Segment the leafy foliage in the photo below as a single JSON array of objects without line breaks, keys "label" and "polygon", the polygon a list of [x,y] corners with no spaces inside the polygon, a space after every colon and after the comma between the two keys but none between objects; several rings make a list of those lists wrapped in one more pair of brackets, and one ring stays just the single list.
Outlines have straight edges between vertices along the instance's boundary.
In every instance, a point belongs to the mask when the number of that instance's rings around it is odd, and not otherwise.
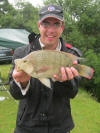
[{"label": "leafy foliage", "polygon": [[100,52],[99,54],[95,54],[93,50],[91,49],[89,50],[85,53],[85,56],[87,60],[86,64],[90,66],[94,69],[94,78],[93,76],[92,80],[88,81],[90,82],[85,81],[85,86],[84,84],[85,88],[87,88],[87,90],[91,91],[93,95],[95,95],[100,102],[100,84],[99,86],[100,82]]},{"label": "leafy foliage", "polygon": [[38,18],[38,9],[34,7],[29,3],[23,3],[21,2],[16,5],[16,8],[15,8],[7,2],[9,1],[7,0],[3,0],[1,1],[0,2],[0,27],[3,28],[14,28],[25,29],[31,32],[34,30],[36,32],[38,32],[38,30],[36,26],[36,25]]}]

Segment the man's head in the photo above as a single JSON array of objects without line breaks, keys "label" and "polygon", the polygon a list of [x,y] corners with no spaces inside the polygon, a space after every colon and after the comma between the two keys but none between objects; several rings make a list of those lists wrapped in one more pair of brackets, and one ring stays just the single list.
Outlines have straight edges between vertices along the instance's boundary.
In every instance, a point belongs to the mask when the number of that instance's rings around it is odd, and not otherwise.
[{"label": "man's head", "polygon": [[64,17],[62,8],[61,7],[56,5],[51,4],[49,5],[48,5],[42,8],[41,9],[39,13],[39,20],[40,22],[46,19],[47,18],[55,18],[63,22],[64,21]]},{"label": "man's head", "polygon": [[49,5],[44,7],[40,10],[39,17],[38,27],[40,32],[40,39],[41,41],[45,46],[52,47],[54,46],[55,47],[57,46],[59,39],[59,38],[61,35],[64,29],[64,18],[62,8],[59,6],[53,5]]}]

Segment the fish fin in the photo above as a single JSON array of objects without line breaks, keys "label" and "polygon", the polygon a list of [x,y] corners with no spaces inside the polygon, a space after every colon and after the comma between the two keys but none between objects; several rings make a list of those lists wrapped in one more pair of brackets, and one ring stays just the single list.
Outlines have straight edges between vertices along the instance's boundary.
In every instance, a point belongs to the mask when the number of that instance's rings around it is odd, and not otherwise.
[{"label": "fish fin", "polygon": [[44,66],[35,72],[38,73],[36,74],[45,72],[50,68],[48,66]]},{"label": "fish fin", "polygon": [[46,78],[39,78],[40,82],[41,82],[46,86],[51,89],[52,89],[51,86],[51,84],[50,79]]},{"label": "fish fin", "polygon": [[65,54],[73,61],[79,60],[79,61],[83,60],[82,61],[86,60],[84,58],[76,56],[76,55],[69,53],[62,52]]},{"label": "fish fin", "polygon": [[84,65],[77,64],[75,67],[78,71],[80,76],[90,79],[92,78],[94,73],[94,69],[88,66]]}]

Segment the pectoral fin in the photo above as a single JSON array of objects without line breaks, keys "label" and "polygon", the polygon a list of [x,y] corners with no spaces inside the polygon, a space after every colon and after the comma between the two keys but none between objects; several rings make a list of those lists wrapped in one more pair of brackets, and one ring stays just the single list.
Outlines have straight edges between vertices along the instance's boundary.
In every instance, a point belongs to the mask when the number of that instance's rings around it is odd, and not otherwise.
[{"label": "pectoral fin", "polygon": [[39,78],[40,81],[46,86],[51,89],[52,89],[51,86],[50,79],[46,78]]},{"label": "pectoral fin", "polygon": [[50,67],[44,66],[42,67],[36,71],[37,74],[46,72],[49,68]]}]

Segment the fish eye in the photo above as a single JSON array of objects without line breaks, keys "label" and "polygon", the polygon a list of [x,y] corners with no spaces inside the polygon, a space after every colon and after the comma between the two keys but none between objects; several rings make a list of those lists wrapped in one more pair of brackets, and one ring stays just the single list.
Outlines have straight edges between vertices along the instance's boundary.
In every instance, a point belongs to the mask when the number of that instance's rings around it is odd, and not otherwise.
[{"label": "fish eye", "polygon": [[22,61],[25,63],[28,61],[26,60]]}]

